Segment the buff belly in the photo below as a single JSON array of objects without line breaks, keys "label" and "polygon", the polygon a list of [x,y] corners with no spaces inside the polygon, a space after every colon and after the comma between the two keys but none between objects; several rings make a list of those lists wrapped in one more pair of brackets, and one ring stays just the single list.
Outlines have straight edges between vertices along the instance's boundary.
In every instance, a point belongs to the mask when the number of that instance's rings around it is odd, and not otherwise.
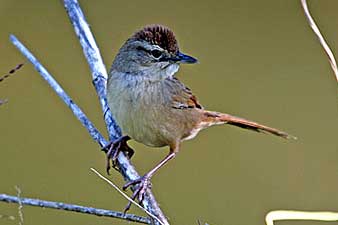
[{"label": "buff belly", "polygon": [[193,136],[196,136],[193,125],[198,123],[194,118],[198,118],[196,110],[192,109],[176,109],[170,106],[172,105],[166,103],[166,96],[163,96],[161,89],[163,87],[152,84],[152,86],[139,88],[116,90],[108,96],[108,102],[113,115],[117,122],[120,126],[124,135],[128,135],[133,139],[148,146],[154,147],[171,146],[182,140],[188,140],[192,130],[194,132]]}]

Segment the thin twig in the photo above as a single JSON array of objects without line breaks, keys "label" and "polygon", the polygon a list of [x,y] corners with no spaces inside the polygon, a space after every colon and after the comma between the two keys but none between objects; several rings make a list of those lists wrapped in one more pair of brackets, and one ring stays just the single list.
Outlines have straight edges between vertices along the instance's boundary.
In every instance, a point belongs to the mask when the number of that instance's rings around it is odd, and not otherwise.
[{"label": "thin twig", "polygon": [[130,202],[135,205],[139,208],[145,212],[150,216],[158,221],[161,225],[165,225],[161,220],[154,215],[152,214],[136,202],[127,195],[122,191],[111,181],[105,177],[96,170],[94,168],[90,168],[96,175],[105,181],[109,184],[116,190],[124,197]]},{"label": "thin twig", "polygon": [[62,210],[70,211],[87,214],[93,215],[100,216],[115,218],[136,222],[147,224],[150,224],[151,222],[149,218],[139,216],[131,214],[125,214],[122,212],[118,212],[104,209],[100,209],[91,207],[79,206],[81,205],[68,204],[60,202],[47,201],[38,199],[26,198],[17,198],[19,197],[4,194],[0,194],[0,201],[11,203],[17,203],[21,202],[21,204],[26,205],[55,209]]},{"label": "thin twig", "polygon": [[272,211],[267,214],[265,219],[267,225],[274,225],[274,221],[279,220],[307,220],[328,221],[338,221],[338,213],[336,212],[313,212],[305,211],[285,210],[275,210],[277,211]]},{"label": "thin twig", "polygon": [[23,205],[21,199],[21,189],[17,186],[15,186],[15,188],[17,192],[17,196],[19,201],[18,202],[19,206],[18,207],[19,223],[19,225],[23,225],[24,224],[23,209]]},{"label": "thin twig", "polygon": [[6,74],[1,77],[0,78],[0,82],[1,82],[12,75],[24,65],[22,62],[21,64],[19,64],[14,68],[12,69]]},{"label": "thin twig", "polygon": [[[1,82],[12,75],[24,65],[22,62],[21,64],[19,64],[14,68],[12,69],[6,74],[1,77],[0,78],[0,82]],[[0,107],[3,104],[7,103],[9,101],[6,99],[0,99]]]},{"label": "thin twig", "polygon": [[335,77],[338,83],[338,70],[336,61],[334,56],[330,48],[326,42],[320,31],[310,13],[307,5],[307,1],[305,0],[301,0],[301,4],[303,8],[308,22],[310,26],[314,32],[323,48],[324,48],[325,52],[327,55],[328,56],[331,67],[335,75]]}]

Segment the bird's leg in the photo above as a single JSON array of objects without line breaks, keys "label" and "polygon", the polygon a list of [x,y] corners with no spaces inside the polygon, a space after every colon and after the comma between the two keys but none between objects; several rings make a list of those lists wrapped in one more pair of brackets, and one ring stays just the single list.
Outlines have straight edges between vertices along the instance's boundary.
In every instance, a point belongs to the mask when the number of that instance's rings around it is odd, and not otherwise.
[{"label": "bird's leg", "polygon": [[[136,197],[137,198],[138,198],[139,203],[142,203],[145,194],[148,188],[151,188],[151,184],[150,180],[153,175],[163,166],[170,160],[175,157],[176,153],[176,151],[174,151],[170,150],[170,153],[157,165],[151,170],[143,176],[135,180],[130,181],[126,183],[123,187],[123,190],[125,190],[132,185],[137,185],[131,197],[134,201]],[[132,202],[129,202],[126,207],[124,211],[125,212],[126,212],[130,209],[131,203]]]},{"label": "bird's leg", "polygon": [[129,136],[122,136],[115,141],[110,143],[102,149],[107,149],[107,162],[106,169],[108,174],[111,167],[110,164],[110,160],[112,161],[112,165],[115,169],[116,165],[117,158],[120,152],[125,152],[127,156],[129,159],[133,156],[134,152],[134,150],[128,146],[127,141],[131,139]]}]

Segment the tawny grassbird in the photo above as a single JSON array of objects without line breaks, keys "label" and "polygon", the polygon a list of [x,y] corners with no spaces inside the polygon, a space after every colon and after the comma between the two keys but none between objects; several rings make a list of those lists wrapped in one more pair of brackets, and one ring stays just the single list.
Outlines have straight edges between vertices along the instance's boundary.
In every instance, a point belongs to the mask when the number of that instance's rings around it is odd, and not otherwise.
[{"label": "tawny grassbird", "polygon": [[205,110],[192,93],[175,75],[179,68],[180,64],[196,64],[196,59],[181,52],[174,34],[170,29],[161,25],[150,25],[135,33],[123,44],[115,58],[110,70],[107,88],[107,96],[110,109],[114,117],[121,128],[124,136],[112,144],[108,155],[108,159],[116,160],[119,150],[130,150],[126,143],[130,138],[151,147],[158,147],[169,146],[169,154],[157,165],[140,179],[129,182],[124,186],[124,190],[132,185],[138,184],[132,196],[142,202],[144,194],[150,183],[151,178],[157,170],[174,157],[180,149],[181,142],[195,137],[199,131],[213,125],[228,124],[259,132],[265,132],[285,138],[291,137],[286,133],[267,126],[228,114]]}]

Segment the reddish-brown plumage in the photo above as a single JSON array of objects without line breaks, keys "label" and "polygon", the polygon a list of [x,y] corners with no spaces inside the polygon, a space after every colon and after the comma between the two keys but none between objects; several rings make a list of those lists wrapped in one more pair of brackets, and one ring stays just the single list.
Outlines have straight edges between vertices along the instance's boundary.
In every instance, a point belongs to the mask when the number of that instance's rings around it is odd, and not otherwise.
[{"label": "reddish-brown plumage", "polygon": [[282,131],[251,121],[238,117],[223,113],[208,111],[204,111],[204,116],[202,120],[205,123],[212,125],[222,123],[220,124],[225,123],[243,128],[248,129],[259,132],[266,132],[288,139],[296,139],[296,137],[294,137]]},{"label": "reddish-brown plumage", "polygon": [[148,25],[141,30],[135,33],[132,38],[133,38],[146,41],[152,44],[155,44],[166,50],[171,53],[177,53],[179,49],[177,41],[173,32],[168,28],[162,25]]}]

